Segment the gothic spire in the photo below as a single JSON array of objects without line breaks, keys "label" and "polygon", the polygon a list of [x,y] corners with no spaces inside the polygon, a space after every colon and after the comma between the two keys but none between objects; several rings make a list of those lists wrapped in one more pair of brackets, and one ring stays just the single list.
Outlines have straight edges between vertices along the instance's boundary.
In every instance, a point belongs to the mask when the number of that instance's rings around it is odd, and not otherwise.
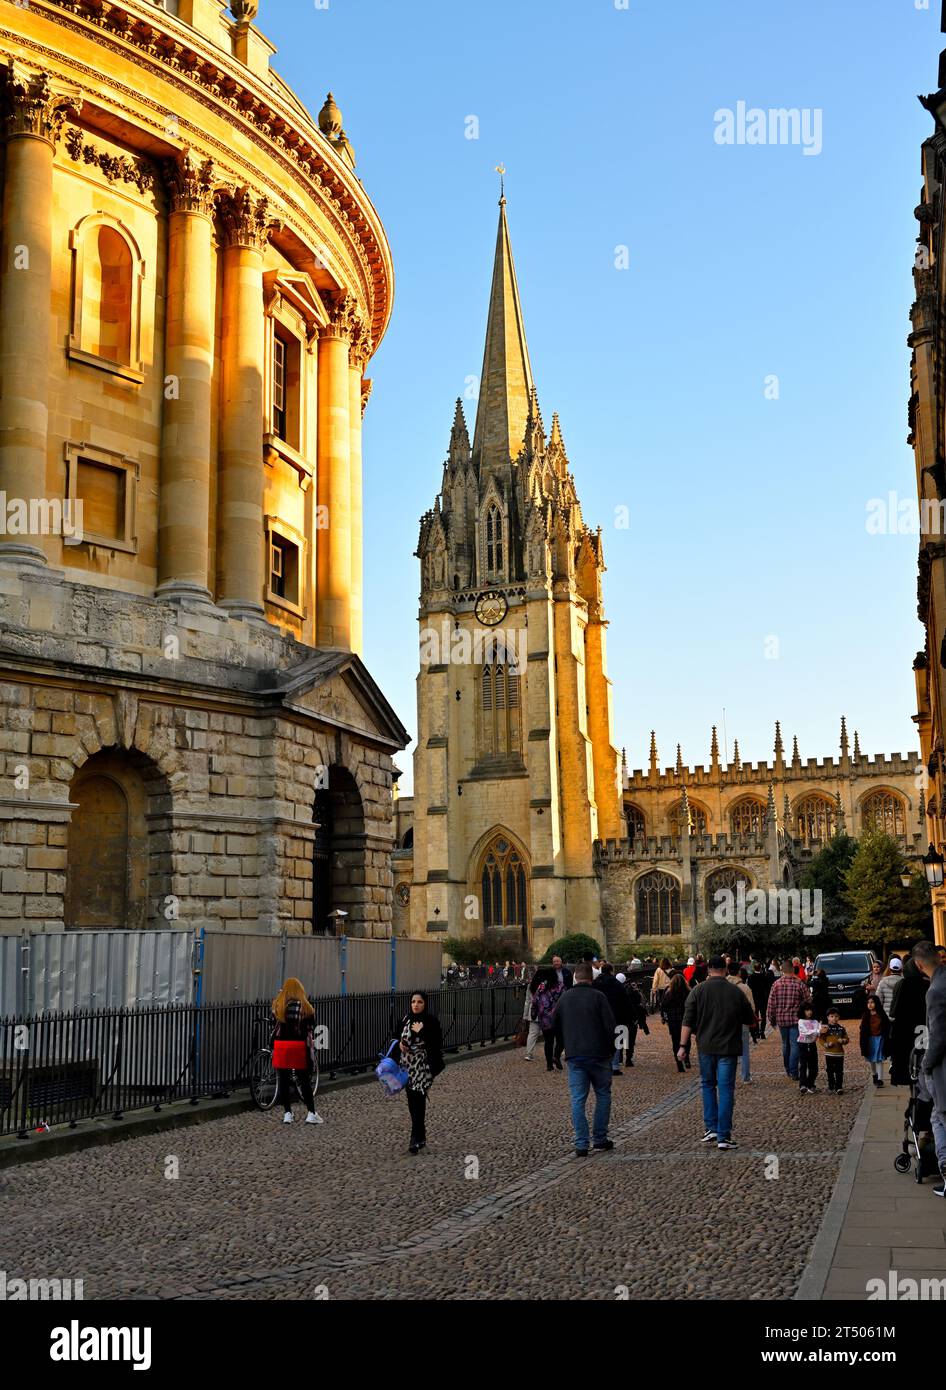
[{"label": "gothic spire", "polygon": [[505,197],[501,200],[483,360],[473,442],[473,458],[479,470],[502,467],[521,450],[529,421],[533,382],[506,217]]},{"label": "gothic spire", "polygon": [[766,826],[777,824],[777,814],[775,798],[774,783],[770,780],[768,788],[767,803],[765,816]]},{"label": "gothic spire", "polygon": [[847,759],[849,752],[849,744],[845,716],[841,716],[841,727],[840,748],[842,758]]},{"label": "gothic spire", "polygon": [[737,774],[741,769],[741,761],[738,746],[738,740],[734,740],[732,765]]},{"label": "gothic spire", "polygon": [[842,835],[846,833],[845,813],[840,788],[840,786],[837,791],[835,800],[836,804],[835,817],[835,834]]},{"label": "gothic spire", "polygon": [[716,726],[712,726],[711,749],[711,769],[717,770],[719,766],[719,752],[717,732]]},{"label": "gothic spire", "polygon": [[682,759],[681,746],[678,742],[677,746],[676,767],[676,773],[682,777],[684,771]]},{"label": "gothic spire", "polygon": [[855,730],[854,737],[853,754],[853,758],[855,761],[859,761],[861,757],[861,752],[859,742],[859,734],[857,730]]},{"label": "gothic spire", "polygon": [[798,745],[797,735],[793,735],[792,767],[796,769],[801,768],[801,763]]},{"label": "gothic spire", "polygon": [[783,741],[780,727],[780,723],[777,719],[775,726],[775,736],[774,753],[777,762],[783,760]]},{"label": "gothic spire", "polygon": [[656,742],[655,731],[651,730],[651,737],[649,763],[649,768],[651,775],[657,776],[659,766],[658,757],[658,752]]}]

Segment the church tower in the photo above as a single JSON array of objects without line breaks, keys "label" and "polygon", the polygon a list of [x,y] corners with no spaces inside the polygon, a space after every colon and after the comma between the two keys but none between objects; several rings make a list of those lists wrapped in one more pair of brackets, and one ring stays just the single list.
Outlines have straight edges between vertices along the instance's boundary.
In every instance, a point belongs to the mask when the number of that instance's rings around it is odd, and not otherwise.
[{"label": "church tower", "polygon": [[414,760],[414,833],[411,934],[504,935],[510,955],[527,943],[539,955],[554,938],[578,929],[601,937],[599,893],[593,858],[594,841],[622,836],[617,749],[613,746],[610,684],[606,672],[602,537],[584,524],[557,415],[546,435],[531,368],[506,216],[506,199],[501,200],[480,388],[472,444],[460,400],[456,406],[440,493],[421,521],[418,551],[421,569],[418,734]]}]

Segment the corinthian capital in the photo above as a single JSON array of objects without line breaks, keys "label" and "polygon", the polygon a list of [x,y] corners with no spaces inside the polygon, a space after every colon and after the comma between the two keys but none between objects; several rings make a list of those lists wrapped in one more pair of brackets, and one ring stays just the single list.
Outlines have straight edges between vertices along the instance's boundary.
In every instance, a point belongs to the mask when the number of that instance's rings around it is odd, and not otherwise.
[{"label": "corinthian capital", "polygon": [[169,196],[170,211],[200,213],[211,216],[213,212],[214,185],[214,171],[212,162],[208,159],[199,164],[195,160],[191,151],[187,148],[176,158],[165,161],[165,175]]},{"label": "corinthian capital", "polygon": [[222,196],[220,200],[221,219],[226,246],[263,251],[271,233],[280,228],[282,224],[269,216],[269,201],[264,197],[255,195],[249,187],[243,186]]},{"label": "corinthian capital", "polygon": [[351,344],[356,352],[360,352],[366,337],[366,327],[355,297],[347,291],[342,291],[328,300],[329,323],[319,329],[320,336],[326,338],[345,339]]},{"label": "corinthian capital", "polygon": [[35,136],[55,146],[68,112],[79,115],[83,102],[78,88],[52,82],[48,74],[26,68],[18,60],[10,59],[2,72],[3,121],[7,137],[22,136]]}]

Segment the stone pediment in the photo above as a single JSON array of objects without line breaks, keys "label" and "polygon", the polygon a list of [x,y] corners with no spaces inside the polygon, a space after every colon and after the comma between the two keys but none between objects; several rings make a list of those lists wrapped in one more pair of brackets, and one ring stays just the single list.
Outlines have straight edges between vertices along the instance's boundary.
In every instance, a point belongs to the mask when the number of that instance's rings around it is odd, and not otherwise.
[{"label": "stone pediment", "polygon": [[404,749],[409,741],[408,733],[360,658],[351,652],[314,650],[305,661],[274,676],[269,672],[264,693],[276,696],[284,707],[309,712],[315,717],[382,741],[395,750]]}]

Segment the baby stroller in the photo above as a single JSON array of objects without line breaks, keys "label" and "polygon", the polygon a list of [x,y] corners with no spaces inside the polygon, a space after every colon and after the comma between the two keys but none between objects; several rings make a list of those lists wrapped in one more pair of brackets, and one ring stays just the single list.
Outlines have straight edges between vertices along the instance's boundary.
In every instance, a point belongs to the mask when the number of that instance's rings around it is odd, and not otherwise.
[{"label": "baby stroller", "polygon": [[911,1054],[909,1067],[910,1081],[910,1096],[904,1115],[904,1129],[901,1153],[893,1160],[896,1171],[906,1173],[913,1169],[916,1183],[921,1184],[926,1176],[940,1176],[931,1129],[932,1101],[922,1074],[923,1050],[915,1048]]}]

